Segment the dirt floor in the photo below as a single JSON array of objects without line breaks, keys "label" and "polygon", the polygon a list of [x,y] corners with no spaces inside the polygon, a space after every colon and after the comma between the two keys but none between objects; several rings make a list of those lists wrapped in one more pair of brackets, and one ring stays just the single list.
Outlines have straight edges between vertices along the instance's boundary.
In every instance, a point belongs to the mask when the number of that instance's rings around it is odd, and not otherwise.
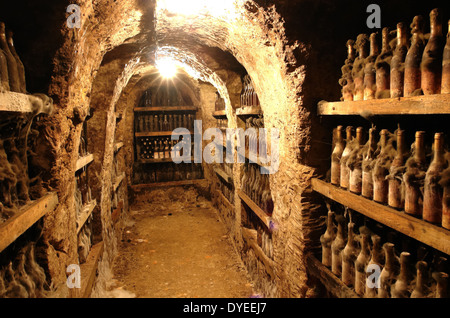
[{"label": "dirt floor", "polygon": [[170,188],[139,196],[130,207],[130,216],[119,246],[119,252],[113,267],[114,280],[124,289],[139,298],[248,298],[253,296],[252,287],[238,255],[228,238],[226,230],[211,203],[197,194],[193,188]]}]

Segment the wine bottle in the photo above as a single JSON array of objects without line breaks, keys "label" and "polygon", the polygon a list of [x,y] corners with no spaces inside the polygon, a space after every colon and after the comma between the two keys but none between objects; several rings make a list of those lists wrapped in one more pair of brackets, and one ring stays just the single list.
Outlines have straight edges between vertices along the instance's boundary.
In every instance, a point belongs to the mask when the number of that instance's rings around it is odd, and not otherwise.
[{"label": "wine bottle", "polygon": [[27,92],[26,88],[25,69],[23,64],[20,58],[15,49],[13,38],[13,33],[14,32],[10,31],[7,34],[7,40],[9,48],[16,61],[17,69],[19,78],[20,88],[21,93],[25,93]]},{"label": "wine bottle", "polygon": [[341,276],[342,272],[342,256],[341,251],[345,248],[346,242],[344,235],[344,233],[343,224],[345,220],[341,217],[340,216],[336,218],[336,220],[338,224],[338,228],[336,236],[331,246],[332,252],[332,264],[331,269],[333,273],[337,276]]},{"label": "wine bottle", "polygon": [[405,135],[403,130],[397,130],[397,148],[396,155],[390,167],[390,170],[388,186],[388,205],[394,208],[399,209],[403,209],[404,205],[404,197],[402,193],[402,178],[404,170],[405,159],[407,155],[405,148]]},{"label": "wine bottle", "polygon": [[340,180],[340,186],[346,190],[349,186],[349,169],[347,166],[347,161],[352,150],[352,144],[351,146],[353,127],[349,125],[346,129],[346,146],[343,151],[341,159]]},{"label": "wine bottle", "polygon": [[358,53],[358,55],[355,60],[353,65],[352,74],[353,79],[355,87],[354,89],[353,100],[355,101],[364,100],[364,72],[366,59],[369,53],[369,42],[367,34],[361,34],[357,36],[356,46]]},{"label": "wine bottle", "polygon": [[450,230],[450,167],[444,171],[440,184],[442,186],[443,190],[443,197],[442,218],[442,227]]},{"label": "wine bottle", "polygon": [[383,28],[382,33],[382,49],[380,55],[377,57],[375,65],[376,71],[376,88],[377,86],[376,97],[377,99],[388,98],[390,97],[390,66],[392,58],[392,51],[389,43],[390,41],[390,33],[388,28]]},{"label": "wine bottle", "polygon": [[362,188],[361,193],[364,197],[372,199],[373,197],[373,181],[372,174],[373,164],[376,157],[377,145],[376,141],[375,136],[376,129],[373,127],[369,129],[369,139],[367,145],[367,151],[364,156],[362,164]]},{"label": "wine bottle", "polygon": [[7,63],[10,90],[13,92],[21,92],[21,89],[18,69],[16,60],[11,52],[7,43],[5,25],[3,22],[0,22],[0,47],[5,55]]},{"label": "wine bottle", "polygon": [[405,59],[408,52],[408,47],[406,31],[406,26],[402,23],[397,23],[397,44],[393,54],[391,62],[390,75],[390,88],[391,98],[403,97],[404,85],[404,77]]},{"label": "wine bottle", "polygon": [[326,266],[327,267],[331,267],[332,263],[332,254],[331,247],[332,243],[336,236],[335,230],[335,226],[333,220],[334,213],[332,211],[328,211],[327,222],[327,228],[324,234],[320,237],[320,241],[322,246],[322,264]]},{"label": "wine bottle", "polygon": [[331,160],[331,183],[335,185],[340,185],[340,180],[341,166],[340,164],[343,151],[344,151],[345,145],[342,134],[343,132],[343,126],[338,126],[336,130],[336,139],[335,146],[332,153]]},{"label": "wine bottle", "polygon": [[388,153],[388,136],[389,132],[384,129],[380,133],[380,142],[379,140],[380,148],[380,153],[376,160],[372,174],[373,180],[373,200],[380,203],[387,203],[388,199],[388,181],[385,179],[389,172],[388,168],[390,159]]},{"label": "wine bottle", "polygon": [[376,90],[376,75],[375,62],[377,57],[380,53],[379,48],[377,41],[377,33],[372,33],[370,36],[370,54],[367,58],[365,63],[364,76],[364,100],[370,100],[375,98]]},{"label": "wine bottle", "polygon": [[380,275],[380,288],[378,292],[378,298],[390,298],[391,294],[391,288],[393,280],[395,279],[398,260],[394,250],[394,244],[390,243],[386,243],[382,246],[385,253],[385,263]]},{"label": "wine bottle", "polygon": [[410,294],[408,288],[409,290],[409,285],[412,280],[411,276],[412,276],[409,270],[409,266],[411,254],[407,252],[402,252],[400,255],[400,273],[397,278],[392,288],[391,294],[392,298],[409,298]]},{"label": "wine bottle", "polygon": [[356,53],[354,47],[354,40],[348,40],[346,44],[347,50],[348,55],[344,65],[341,69],[342,75],[339,83],[342,87],[342,101],[353,101],[353,97],[354,85],[352,74],[353,64],[356,57]]},{"label": "wine bottle", "polygon": [[417,272],[416,277],[416,282],[415,287],[411,294],[410,298],[426,298],[428,293],[427,291],[426,282],[427,263],[423,261],[419,261],[416,265]]},{"label": "wine bottle", "polygon": [[411,40],[411,45],[406,56],[405,60],[404,83],[404,96],[407,97],[413,96],[418,94],[421,89],[421,62],[425,46],[424,31],[424,21],[422,16],[416,16],[413,20],[411,27],[411,31],[412,35]]},{"label": "wine bottle", "polygon": [[[372,242],[372,246],[371,257],[367,268],[374,266],[381,268],[384,261],[384,255],[383,250],[381,246],[381,238],[377,235],[373,235],[371,238]],[[373,277],[371,273],[367,272],[367,280],[371,279],[370,284],[367,281],[365,292],[364,294],[365,298],[376,298],[377,296],[380,285],[379,278],[378,276]]]},{"label": "wine bottle", "polygon": [[348,225],[348,236],[347,243],[345,247],[342,252],[342,280],[345,285],[350,286],[355,286],[355,262],[357,258],[358,254],[358,250],[354,236],[354,223],[350,222]]},{"label": "wine bottle", "polygon": [[421,189],[423,186],[426,173],[425,140],[425,132],[421,131],[416,132],[415,141],[413,152],[413,156],[406,162],[406,171],[403,177],[405,200],[405,213],[418,217],[422,217],[423,207],[423,195]]},{"label": "wine bottle", "polygon": [[355,291],[359,296],[364,296],[366,283],[366,268],[370,260],[370,256],[369,235],[367,234],[361,234],[360,239],[361,250],[355,262]]},{"label": "wine bottle", "polygon": [[448,22],[448,30],[446,44],[444,48],[443,57],[442,72],[442,76],[441,93],[444,94],[449,94],[450,92],[450,19]]},{"label": "wine bottle", "polygon": [[423,214],[423,219],[428,222],[436,224],[442,224],[442,211],[443,189],[439,182],[441,181],[442,173],[447,166],[447,163],[444,156],[444,135],[441,133],[435,133],[434,152],[433,159],[426,173],[424,189]]},{"label": "wine bottle", "polygon": [[6,56],[0,46],[0,90],[6,91],[10,91],[9,79],[8,70],[8,66]]},{"label": "wine bottle", "polygon": [[445,44],[442,29],[441,14],[439,9],[433,9],[430,14],[430,24],[431,32],[430,37],[424,51],[421,64],[421,85],[424,95],[438,94],[441,92],[442,70],[442,63],[444,46]]},{"label": "wine bottle", "polygon": [[356,139],[357,143],[354,148],[347,163],[349,170],[349,190],[356,194],[360,194],[362,190],[362,169],[363,151],[362,153],[363,147],[363,128],[358,126],[356,133]]}]

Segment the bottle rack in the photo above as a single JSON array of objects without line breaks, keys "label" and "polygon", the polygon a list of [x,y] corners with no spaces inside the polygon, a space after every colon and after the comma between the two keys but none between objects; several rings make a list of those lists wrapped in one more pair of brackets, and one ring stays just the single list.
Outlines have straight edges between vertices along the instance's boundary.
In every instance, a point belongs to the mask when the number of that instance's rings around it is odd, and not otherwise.
[{"label": "bottle rack", "polygon": [[[371,221],[377,222],[398,235],[403,235],[405,240],[422,244],[424,248],[434,253],[442,255],[450,255],[450,231],[443,228],[407,214],[399,209],[395,209],[385,204],[378,203],[359,194],[352,193],[348,190],[319,179],[315,178],[310,181],[312,189],[324,197],[324,200],[353,211]],[[418,96],[374,99],[334,102],[320,102],[317,111],[318,116],[349,116],[350,121],[353,116],[371,117],[380,116],[392,116],[415,115],[419,116],[438,115],[450,115],[450,109],[448,105],[450,98],[450,94],[428,94]],[[351,297],[358,296],[326,267],[322,264],[314,254],[310,254],[307,259],[310,274],[321,281],[334,296],[341,297]],[[349,53],[349,59],[345,62],[352,61]]]},{"label": "bottle rack", "polygon": [[[133,185],[172,182],[178,182],[186,179],[190,180],[203,179],[203,173],[199,165],[191,163],[184,163],[177,165],[173,162],[172,155],[172,151],[174,147],[179,141],[172,141],[171,137],[176,135],[173,131],[178,128],[183,128],[188,129],[192,137],[194,134],[194,121],[199,107],[193,106],[186,106],[181,100],[180,96],[175,96],[174,92],[158,92],[153,102],[150,89],[143,94],[139,107],[134,108],[135,120],[135,153],[134,176]],[[153,106],[155,102],[166,105]],[[168,106],[173,104],[177,102],[179,106]],[[188,159],[193,162],[192,154]],[[178,134],[181,139],[182,134]]]}]

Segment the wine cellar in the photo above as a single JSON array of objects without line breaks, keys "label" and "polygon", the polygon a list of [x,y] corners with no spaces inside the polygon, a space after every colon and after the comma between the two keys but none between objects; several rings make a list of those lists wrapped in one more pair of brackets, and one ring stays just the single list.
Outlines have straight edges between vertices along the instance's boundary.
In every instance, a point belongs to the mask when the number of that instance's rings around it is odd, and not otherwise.
[{"label": "wine cellar", "polygon": [[[113,298],[250,299],[256,302],[270,298],[311,299],[351,298],[356,299],[418,298],[435,299],[450,297],[450,128],[450,10],[442,0],[404,2],[395,0],[370,3],[354,0],[298,0],[292,1],[226,0],[222,1],[132,0],[38,2],[26,0],[0,6],[0,298]],[[168,309],[194,311],[183,302]]]}]

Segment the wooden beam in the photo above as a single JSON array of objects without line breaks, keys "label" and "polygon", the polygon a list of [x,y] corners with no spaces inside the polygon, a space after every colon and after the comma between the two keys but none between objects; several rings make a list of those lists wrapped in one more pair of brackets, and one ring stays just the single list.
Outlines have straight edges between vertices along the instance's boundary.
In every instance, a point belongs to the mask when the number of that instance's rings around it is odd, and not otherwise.
[{"label": "wooden beam", "polygon": [[81,275],[81,283],[80,298],[89,298],[91,294],[95,281],[97,275],[97,271],[98,265],[100,258],[103,253],[104,249],[104,243],[100,242],[92,247],[85,264],[80,265]]},{"label": "wooden beam", "polygon": [[117,190],[122,182],[125,178],[126,177],[126,173],[123,173],[123,174],[116,178],[116,179],[113,186],[114,191],[118,191]]},{"label": "wooden beam", "polygon": [[76,171],[78,171],[89,164],[94,160],[94,154],[90,154],[86,156],[78,159],[76,165]]},{"label": "wooden beam", "polygon": [[337,277],[325,266],[311,254],[308,254],[306,257],[308,273],[313,276],[320,280],[327,290],[333,295],[338,298],[360,298],[352,289],[347,286]]},{"label": "wooden beam", "polygon": [[449,255],[450,255],[450,231],[411,216],[403,212],[398,211],[389,207],[342,189],[318,179],[312,179],[312,188],[317,192],[341,204],[397,231]]},{"label": "wooden beam", "polygon": [[216,118],[225,118],[227,117],[226,112],[226,110],[223,110],[219,111],[215,111],[212,116]]},{"label": "wooden beam", "polygon": [[114,152],[117,153],[124,145],[124,143],[123,142],[119,142],[115,144],[114,147]]},{"label": "wooden beam", "polygon": [[24,207],[14,216],[2,224],[0,226],[0,252],[5,249],[39,220],[49,212],[55,209],[58,204],[58,197],[56,193],[48,193],[48,194]]},{"label": "wooden beam", "polygon": [[87,220],[92,213],[97,204],[96,200],[95,199],[90,202],[86,204],[84,206],[77,222],[77,233],[78,235],[84,226]]},{"label": "wooden beam", "polygon": [[262,248],[258,245],[256,240],[255,237],[255,233],[256,231],[243,227],[242,232],[243,238],[248,245],[248,246],[252,248],[255,253],[255,254],[261,261],[265,266],[266,271],[273,279],[275,278],[274,267],[274,262],[263,252]]},{"label": "wooden beam", "polygon": [[[175,133],[171,131],[166,131],[168,132],[143,132],[135,133],[135,136],[138,137],[164,137],[177,136],[181,136],[185,134],[181,133]],[[195,133],[191,132],[190,131],[190,135],[192,135]]]},{"label": "wooden beam", "polygon": [[[33,109],[33,103],[42,103],[41,99],[35,96],[14,92],[5,92],[0,94],[0,112],[7,112],[28,113],[32,113],[36,110]],[[42,109],[39,113],[44,113]]]},{"label": "wooden beam", "polygon": [[138,107],[134,108],[134,112],[169,112],[188,111],[198,111],[198,107],[194,106],[156,106],[154,107]]},{"label": "wooden beam", "polygon": [[263,114],[262,110],[260,107],[256,107],[252,106],[253,107],[246,107],[238,108],[236,111],[236,115],[239,116],[262,116]]},{"label": "wooden beam", "polygon": [[318,115],[383,115],[417,115],[450,114],[450,94],[435,94],[437,95],[432,95],[386,99],[378,99],[362,101],[340,102],[323,102],[318,104]]},{"label": "wooden beam", "polygon": [[232,176],[228,175],[225,171],[220,168],[215,168],[213,169],[216,174],[227,183],[229,184],[233,184],[233,180]]},{"label": "wooden beam", "polygon": [[239,196],[244,202],[255,214],[262,222],[267,228],[271,233],[272,231],[272,225],[271,227],[272,222],[272,218],[264,211],[241,190],[238,190],[238,194]]},{"label": "wooden beam", "polygon": [[131,189],[135,191],[139,191],[149,189],[151,189],[163,187],[186,186],[195,185],[207,185],[208,181],[205,179],[199,179],[195,180],[190,180],[176,181],[157,183],[146,184],[134,185],[131,186]]}]

